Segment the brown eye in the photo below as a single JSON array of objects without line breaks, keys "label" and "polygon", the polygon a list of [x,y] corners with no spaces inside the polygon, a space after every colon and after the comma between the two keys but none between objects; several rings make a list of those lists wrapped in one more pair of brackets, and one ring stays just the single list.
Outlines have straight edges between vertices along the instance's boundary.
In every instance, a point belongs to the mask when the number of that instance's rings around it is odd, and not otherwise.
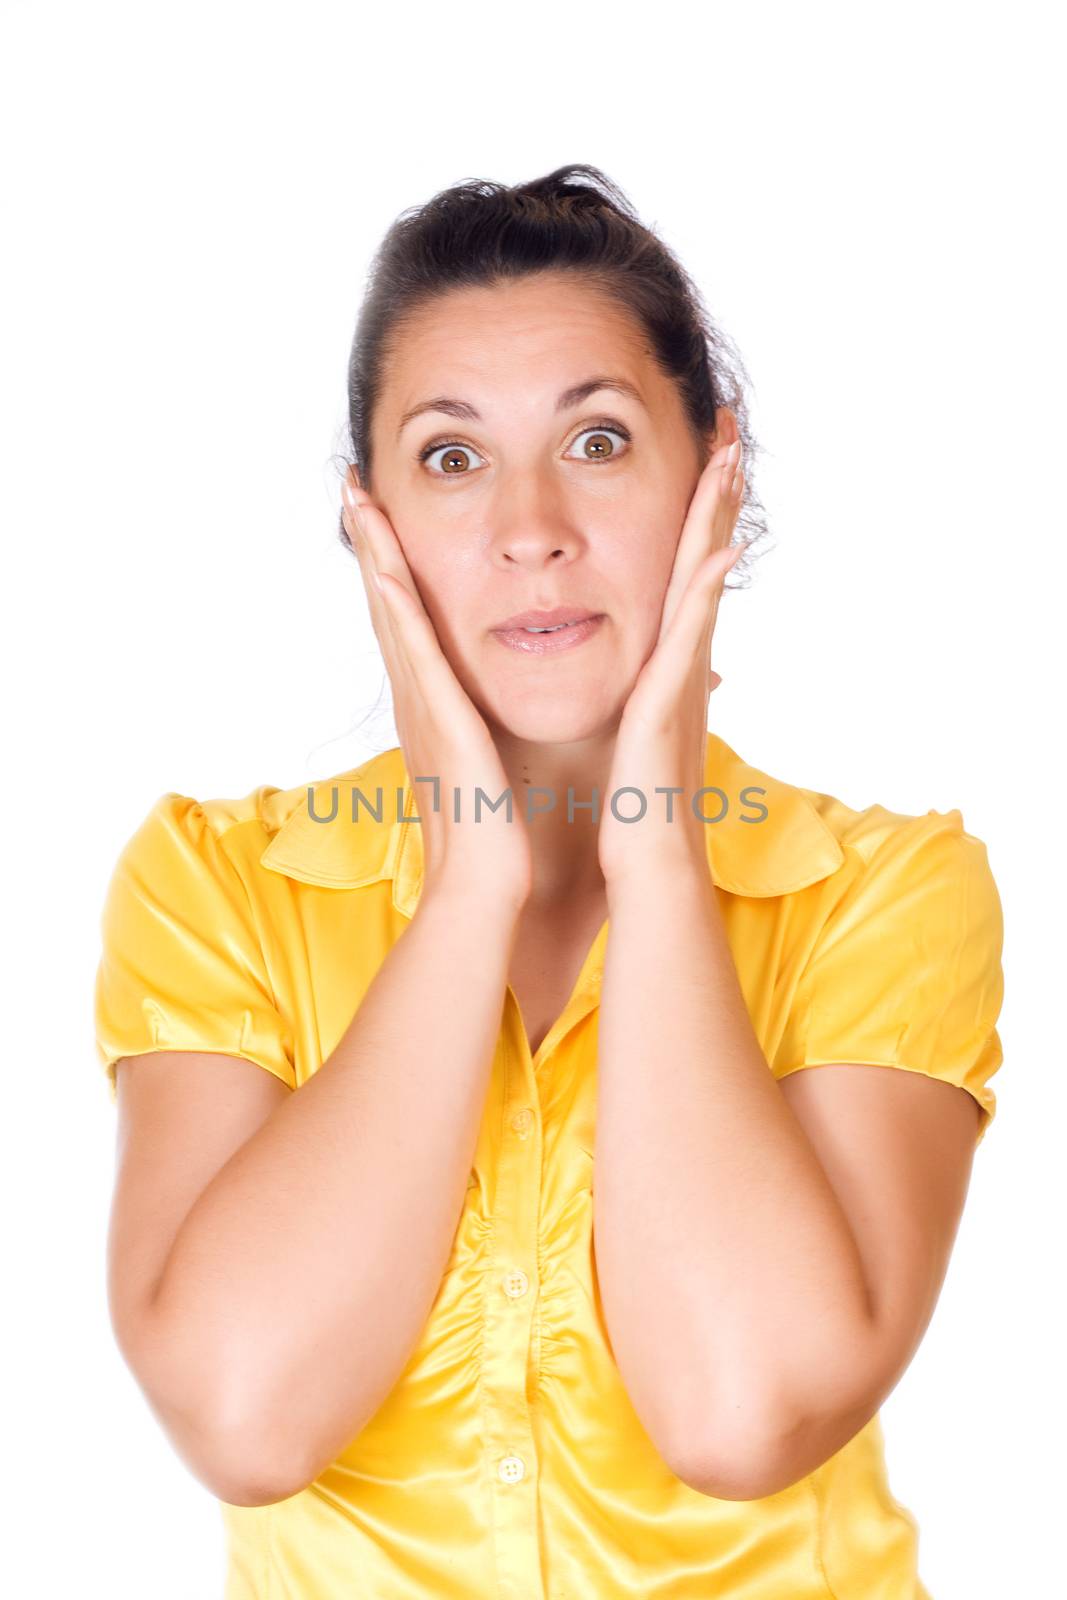
[{"label": "brown eye", "polygon": [[626,431],[617,426],[596,425],[583,430],[578,439],[587,441],[582,448],[585,459],[596,462],[611,460],[618,454],[618,450],[612,439],[612,435],[628,443],[630,436]]},{"label": "brown eye", "polygon": [[[462,440],[436,440],[425,446],[419,453],[419,462],[426,466],[436,455],[441,457],[439,465],[427,467],[432,476],[465,476],[478,469],[472,463],[472,457],[481,462],[480,454]],[[585,427],[579,434],[575,442],[585,439],[587,443],[583,448],[584,459],[592,464],[612,460],[620,453],[614,439],[629,443],[631,438],[629,433],[621,424],[603,422]]]},{"label": "brown eye", "polygon": [[430,468],[432,475],[468,476],[471,456],[477,456],[477,452],[467,445],[458,441],[448,441],[443,443],[438,442],[432,443],[420,452],[419,460],[425,464],[435,455],[442,455],[440,468]]}]

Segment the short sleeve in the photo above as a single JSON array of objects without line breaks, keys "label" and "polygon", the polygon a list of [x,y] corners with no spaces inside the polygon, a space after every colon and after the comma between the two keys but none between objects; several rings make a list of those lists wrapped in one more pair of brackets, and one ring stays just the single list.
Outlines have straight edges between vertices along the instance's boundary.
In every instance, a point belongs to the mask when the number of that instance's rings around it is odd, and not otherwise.
[{"label": "short sleeve", "polygon": [[291,1037],[275,1004],[246,886],[200,804],[188,797],[170,793],[160,798],[121,852],[108,887],[100,923],[102,951],[95,982],[94,1011],[96,1053],[109,1081],[111,1101],[117,1102],[115,1063],[120,1057],[165,1050],[229,1054],[249,1058],[295,1089]]},{"label": "short sleeve", "polygon": [[981,1142],[997,1108],[990,1082],[1004,1055],[996,1026],[1003,998],[1003,910],[983,842],[964,830],[959,810],[906,819],[858,867],[843,895],[832,905],[797,986],[794,1007],[776,1074],[778,1078],[799,1067],[838,1062],[892,1066],[933,1076],[968,1090],[981,1109],[976,1144]]}]

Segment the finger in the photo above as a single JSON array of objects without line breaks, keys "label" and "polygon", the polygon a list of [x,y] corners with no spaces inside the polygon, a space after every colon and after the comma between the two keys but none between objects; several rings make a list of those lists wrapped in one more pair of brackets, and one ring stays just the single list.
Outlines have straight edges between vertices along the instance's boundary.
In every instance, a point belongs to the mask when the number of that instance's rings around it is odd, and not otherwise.
[{"label": "finger", "polygon": [[452,695],[462,692],[442,649],[434,626],[421,597],[394,530],[384,513],[369,501],[360,506],[365,539],[374,563],[374,575],[379,581],[378,593],[383,601],[394,639],[422,693]]},{"label": "finger", "polygon": [[[725,577],[739,559],[745,547],[746,541],[714,553],[709,563],[711,567],[711,577],[705,573],[699,574],[694,586],[693,607],[694,617],[699,619],[702,603],[704,614],[703,629],[697,624],[699,647],[705,661],[709,661],[711,645],[717,620],[718,611],[725,588]],[[715,558],[720,555],[724,558],[722,568],[718,567]]]},{"label": "finger", "polygon": [[389,574],[407,591],[417,609],[424,612],[424,607],[415,582],[396,536],[386,516],[376,507],[368,503],[361,508],[366,541],[374,560],[375,570],[381,574]]},{"label": "finger", "polygon": [[417,597],[417,590],[394,530],[385,514],[374,505],[369,495],[349,476],[344,480],[343,493],[347,508],[345,523],[353,540],[368,595],[368,602],[376,632],[384,647],[383,632],[397,642],[393,610],[383,605],[380,591],[373,581],[375,575],[383,571],[391,572]]},{"label": "finger", "polygon": [[374,574],[380,585],[378,592],[385,603],[388,617],[396,638],[424,692],[432,688],[446,692],[455,679],[396,536],[387,518],[378,508],[368,503],[361,507],[365,536],[374,560]]},{"label": "finger", "polygon": [[393,574],[380,573],[379,578],[383,600],[389,609],[410,673],[413,696],[431,718],[440,733],[449,735],[457,748],[473,736],[478,742],[487,732],[484,721],[446,656],[432,620],[422,605]]},{"label": "finger", "polygon": [[372,562],[371,587],[377,597],[394,645],[395,656],[402,664],[416,693],[442,713],[450,708],[464,716],[469,715],[469,699],[449,663],[391,524],[383,512],[368,501],[359,503],[365,543]]},{"label": "finger", "polygon": [[697,569],[710,553],[729,546],[743,499],[744,475],[740,466],[741,440],[737,440],[714,453],[702,473],[691,500],[680,537],[664,602],[660,636],[664,635]]},{"label": "finger", "polygon": [[728,544],[739,496],[735,494],[737,476],[741,469],[742,443],[737,439],[713,454],[699,479],[688,510],[680,543],[686,544],[685,557],[691,563],[689,576],[711,551]]},{"label": "finger", "polygon": [[713,581],[707,619],[708,647],[716,624],[718,610],[725,587],[725,575],[731,570],[747,547],[750,541],[743,539],[738,543],[724,545],[721,552],[726,558],[726,564],[719,579]]},{"label": "finger", "polygon": [[657,648],[653,659],[659,658],[662,663],[660,670],[671,680],[680,684],[692,668],[693,663],[698,654],[707,662],[714,624],[726,574],[742,553],[744,545],[738,545],[726,550],[715,550],[699,567],[677,610],[668,634]]},{"label": "finger", "polygon": [[361,489],[346,480],[344,491],[346,506],[344,520],[365,577],[369,577],[371,572],[383,569],[391,571],[414,586],[396,536],[387,518]]},{"label": "finger", "polygon": [[360,570],[373,629],[391,676],[394,671],[406,673],[402,648],[390,609],[386,604],[377,583],[377,567],[375,557],[363,529],[356,520],[355,507],[350,510],[346,507],[343,513],[344,522]]}]

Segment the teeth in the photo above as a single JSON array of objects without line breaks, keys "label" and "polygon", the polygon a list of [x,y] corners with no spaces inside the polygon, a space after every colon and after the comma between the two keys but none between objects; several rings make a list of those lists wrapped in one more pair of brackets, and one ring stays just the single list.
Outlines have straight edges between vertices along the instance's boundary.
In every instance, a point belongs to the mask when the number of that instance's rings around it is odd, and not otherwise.
[{"label": "teeth", "polygon": [[535,628],[527,627],[522,630],[533,633],[540,633],[552,631],[557,631],[561,628],[573,625],[572,623],[564,623],[551,628]]}]

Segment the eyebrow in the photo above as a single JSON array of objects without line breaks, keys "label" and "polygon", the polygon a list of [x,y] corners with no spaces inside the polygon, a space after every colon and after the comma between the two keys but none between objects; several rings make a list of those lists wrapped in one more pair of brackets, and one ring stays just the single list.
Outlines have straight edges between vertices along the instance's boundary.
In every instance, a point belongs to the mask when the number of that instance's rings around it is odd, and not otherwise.
[{"label": "eyebrow", "polygon": [[[623,378],[608,376],[594,376],[567,388],[557,398],[555,409],[556,414],[580,405],[596,391],[611,390],[645,405],[643,397],[635,385]],[[443,412],[465,421],[483,421],[477,409],[467,401],[446,396],[438,396],[419,403],[402,415],[397,431],[397,439],[407,424],[423,413],[429,411]]]}]

